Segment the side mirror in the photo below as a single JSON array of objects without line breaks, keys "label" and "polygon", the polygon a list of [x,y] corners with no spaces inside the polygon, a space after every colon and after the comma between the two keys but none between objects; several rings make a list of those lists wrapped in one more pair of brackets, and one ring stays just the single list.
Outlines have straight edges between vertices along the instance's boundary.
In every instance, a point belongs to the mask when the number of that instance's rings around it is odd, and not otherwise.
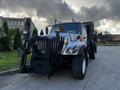
[{"label": "side mirror", "polygon": [[84,41],[82,40],[87,38],[87,36],[83,36],[79,35],[81,36],[77,36],[77,39],[80,39],[80,41]]},{"label": "side mirror", "polygon": [[86,39],[88,37],[84,36],[83,39]]}]

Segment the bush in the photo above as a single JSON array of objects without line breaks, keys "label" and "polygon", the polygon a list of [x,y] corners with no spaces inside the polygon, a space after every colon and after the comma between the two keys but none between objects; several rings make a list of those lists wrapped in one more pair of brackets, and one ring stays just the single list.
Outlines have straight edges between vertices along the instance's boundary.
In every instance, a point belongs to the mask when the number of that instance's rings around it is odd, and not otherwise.
[{"label": "bush", "polygon": [[2,44],[1,43],[1,38],[0,41],[0,50],[4,49],[3,48]]},{"label": "bush", "polygon": [[3,47],[3,50],[10,50],[10,45],[9,44],[8,37],[3,37],[5,38],[1,38],[1,43]]}]

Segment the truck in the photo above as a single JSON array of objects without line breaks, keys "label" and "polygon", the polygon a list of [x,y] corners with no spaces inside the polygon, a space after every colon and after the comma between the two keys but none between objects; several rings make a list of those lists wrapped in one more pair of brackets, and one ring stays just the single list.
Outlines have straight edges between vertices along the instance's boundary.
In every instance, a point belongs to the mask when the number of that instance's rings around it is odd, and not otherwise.
[{"label": "truck", "polygon": [[[56,71],[62,70],[66,67],[71,70],[71,75],[74,79],[78,79],[80,80],[84,79],[88,65],[88,61],[91,60],[95,60],[95,54],[97,50],[96,42],[94,38],[94,22],[70,22],[60,23],[52,25],[52,27],[49,34],[45,35],[37,36],[31,36],[31,38],[29,33],[28,35],[29,29],[29,20],[27,20],[26,23],[26,29],[25,38],[23,39],[22,40],[23,43],[20,48],[21,57],[20,64],[20,73],[34,73],[36,74],[47,75],[49,79]],[[29,54],[31,55],[31,59],[29,64],[27,64],[27,62]]]}]

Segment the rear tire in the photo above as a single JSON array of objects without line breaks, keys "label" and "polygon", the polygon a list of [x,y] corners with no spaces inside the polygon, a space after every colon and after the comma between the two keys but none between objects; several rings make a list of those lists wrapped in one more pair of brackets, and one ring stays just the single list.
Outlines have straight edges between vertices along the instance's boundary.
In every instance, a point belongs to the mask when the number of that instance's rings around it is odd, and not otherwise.
[{"label": "rear tire", "polygon": [[95,53],[96,52],[92,51],[91,50],[90,59],[95,60]]},{"label": "rear tire", "polygon": [[95,52],[93,50],[89,50],[89,59],[95,60]]},{"label": "rear tire", "polygon": [[86,74],[87,63],[85,55],[85,53],[83,53],[80,55],[75,57],[72,62],[72,76],[73,78],[81,80],[84,79],[84,78]]}]

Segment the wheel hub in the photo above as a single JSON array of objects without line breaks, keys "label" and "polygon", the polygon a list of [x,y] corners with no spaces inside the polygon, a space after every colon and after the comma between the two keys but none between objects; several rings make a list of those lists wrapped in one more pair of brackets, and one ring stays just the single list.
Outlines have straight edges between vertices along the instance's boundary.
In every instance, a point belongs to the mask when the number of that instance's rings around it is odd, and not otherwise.
[{"label": "wheel hub", "polygon": [[86,62],[84,58],[82,66],[82,72],[84,75],[86,68]]}]

